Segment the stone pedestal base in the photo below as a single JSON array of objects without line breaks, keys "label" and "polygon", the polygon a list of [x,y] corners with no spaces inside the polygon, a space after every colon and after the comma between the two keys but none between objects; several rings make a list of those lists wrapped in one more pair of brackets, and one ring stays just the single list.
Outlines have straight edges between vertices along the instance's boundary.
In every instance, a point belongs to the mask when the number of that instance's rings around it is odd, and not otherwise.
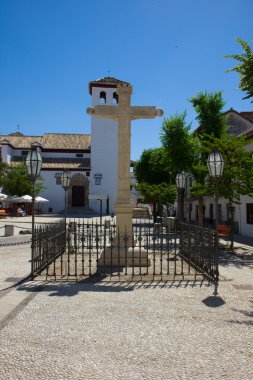
[{"label": "stone pedestal base", "polygon": [[98,261],[98,266],[103,267],[103,266],[108,267],[129,267],[127,266],[134,267],[145,267],[150,266],[150,259],[147,251],[138,247],[120,247],[111,246],[102,251],[100,257]]}]

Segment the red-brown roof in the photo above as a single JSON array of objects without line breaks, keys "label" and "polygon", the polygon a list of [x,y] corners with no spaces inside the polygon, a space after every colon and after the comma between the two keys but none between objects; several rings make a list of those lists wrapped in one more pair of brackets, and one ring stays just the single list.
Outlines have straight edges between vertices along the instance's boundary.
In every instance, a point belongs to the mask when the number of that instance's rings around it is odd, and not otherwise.
[{"label": "red-brown roof", "polygon": [[240,114],[248,119],[252,122],[253,122],[253,112],[240,112]]},{"label": "red-brown roof", "polygon": [[89,93],[92,94],[92,88],[94,87],[113,88],[117,88],[117,85],[120,84],[125,84],[130,85],[130,83],[122,81],[116,78],[112,77],[105,77],[94,81],[91,81],[89,84]]},{"label": "red-brown roof", "polygon": [[30,149],[31,143],[35,142],[39,143],[44,150],[50,149],[61,150],[70,150],[68,149],[77,150],[89,150],[91,142],[91,136],[88,134],[74,134],[52,133],[46,133],[42,136],[25,136],[18,132],[7,135],[1,136],[0,143],[9,144],[15,148],[22,149]]}]

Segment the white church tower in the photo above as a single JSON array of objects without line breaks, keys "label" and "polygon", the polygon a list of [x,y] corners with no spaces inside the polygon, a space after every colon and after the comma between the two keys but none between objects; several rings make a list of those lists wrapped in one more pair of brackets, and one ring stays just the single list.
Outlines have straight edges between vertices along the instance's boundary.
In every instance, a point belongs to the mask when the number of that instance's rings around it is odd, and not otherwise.
[{"label": "white church tower", "polygon": [[[118,137],[117,122],[110,119],[104,119],[91,117],[91,162],[90,185],[89,189],[90,197],[89,205],[94,210],[98,213],[100,212],[100,202],[98,199],[102,195],[102,213],[104,214],[114,212],[114,205],[116,200],[118,172]],[[93,107],[99,104],[108,105],[115,105],[116,108],[118,104],[117,85],[125,83],[115,78],[110,77],[106,77],[101,79],[93,81],[89,83],[89,92],[92,97],[92,107]]]}]

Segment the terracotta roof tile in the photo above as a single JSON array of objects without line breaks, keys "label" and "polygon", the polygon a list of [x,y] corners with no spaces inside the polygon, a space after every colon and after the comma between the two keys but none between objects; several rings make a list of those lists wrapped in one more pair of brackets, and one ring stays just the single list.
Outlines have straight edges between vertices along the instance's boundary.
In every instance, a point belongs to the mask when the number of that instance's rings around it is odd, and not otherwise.
[{"label": "terracotta roof tile", "polygon": [[36,141],[41,145],[43,149],[68,149],[85,150],[90,149],[91,140],[91,136],[88,134],[70,134],[50,133],[46,133],[42,136],[25,136],[20,133],[15,133],[13,134],[5,135],[0,137],[1,138],[0,143],[8,143],[15,148],[24,149],[29,149],[32,143]]},{"label": "terracotta roof tile", "polygon": [[101,78],[90,82],[91,83],[101,83],[117,85],[120,84],[127,84],[129,85],[130,83],[123,81],[120,80],[114,77],[103,77],[105,78]]},{"label": "terracotta roof tile", "polygon": [[125,84],[129,86],[130,86],[130,83],[123,81],[113,77],[106,77],[99,79],[89,82],[89,92],[91,95],[92,91],[92,87],[110,87],[115,88],[120,84]]},{"label": "terracotta roof tile", "polygon": [[47,133],[42,136],[42,138],[41,143],[43,148],[46,149],[90,149],[91,140],[91,136],[88,134],[69,134]]},{"label": "terracotta roof tile", "polygon": [[23,149],[27,149],[31,147],[31,143],[35,142],[41,143],[41,136],[29,136],[19,135],[9,134],[11,135],[0,136],[0,143],[8,143],[14,147],[17,148]]}]

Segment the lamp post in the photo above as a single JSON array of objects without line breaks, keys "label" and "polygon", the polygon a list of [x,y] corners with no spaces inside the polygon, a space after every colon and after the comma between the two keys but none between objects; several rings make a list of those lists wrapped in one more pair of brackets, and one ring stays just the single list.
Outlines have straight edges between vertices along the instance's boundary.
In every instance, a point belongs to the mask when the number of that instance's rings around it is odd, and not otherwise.
[{"label": "lamp post", "polygon": [[216,267],[216,278],[214,291],[213,295],[216,296],[218,295],[218,281],[219,277],[218,262],[218,179],[222,176],[224,167],[224,161],[222,156],[220,152],[215,151],[210,153],[207,160],[207,164],[209,172],[210,177],[214,178],[215,180],[215,217],[216,239],[216,250],[217,254]]},{"label": "lamp post", "polygon": [[176,185],[178,192],[178,220],[179,222],[183,222],[184,216],[184,190],[186,186],[186,176],[184,172],[183,172],[176,174]]},{"label": "lamp post", "polygon": [[65,169],[61,177],[61,182],[63,190],[64,188],[65,194],[65,227],[66,229],[67,221],[67,192],[69,188],[71,177],[71,176],[70,172]]},{"label": "lamp post", "polygon": [[31,275],[33,279],[34,271],[34,241],[35,217],[34,212],[35,212],[34,208],[35,202],[35,183],[40,174],[42,165],[42,160],[40,152],[39,153],[38,148],[40,145],[36,142],[35,142],[31,144],[31,149],[28,153],[27,157],[26,158],[26,164],[28,175],[29,176],[32,183],[32,242],[31,249],[32,253],[31,268]]},{"label": "lamp post", "polygon": [[209,172],[210,177],[214,178],[215,180],[215,225],[217,231],[218,221],[218,178],[222,176],[224,167],[224,161],[222,156],[220,152],[215,151],[210,153],[207,160],[207,164]]}]

